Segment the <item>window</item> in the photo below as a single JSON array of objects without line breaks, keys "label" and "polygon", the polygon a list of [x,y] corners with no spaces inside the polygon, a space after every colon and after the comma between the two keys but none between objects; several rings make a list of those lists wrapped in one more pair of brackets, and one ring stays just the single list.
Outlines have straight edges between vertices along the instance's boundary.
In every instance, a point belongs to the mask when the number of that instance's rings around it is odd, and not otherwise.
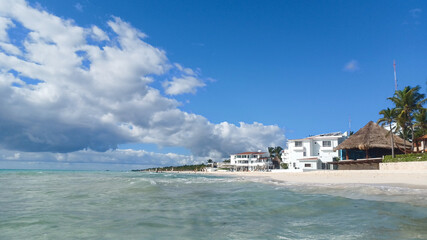
[{"label": "window", "polygon": [[323,147],[331,147],[331,141],[323,141]]},{"label": "window", "polygon": [[309,163],[307,163],[303,166],[306,167],[311,167],[311,164]]},{"label": "window", "polygon": [[304,158],[306,156],[306,152],[304,150],[303,154]]},{"label": "window", "polygon": [[302,141],[295,141],[295,147],[302,147]]}]

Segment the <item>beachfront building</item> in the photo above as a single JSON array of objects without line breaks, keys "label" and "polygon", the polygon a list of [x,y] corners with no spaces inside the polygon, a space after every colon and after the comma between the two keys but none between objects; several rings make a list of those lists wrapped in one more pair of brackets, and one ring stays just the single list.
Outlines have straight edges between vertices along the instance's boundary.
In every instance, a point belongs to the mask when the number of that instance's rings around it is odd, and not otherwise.
[{"label": "beachfront building", "polygon": [[264,152],[259,151],[257,152],[244,152],[230,155],[230,165],[233,166],[233,170],[238,171],[264,171],[268,169],[271,169],[273,166],[272,160],[269,154],[270,153]]},{"label": "beachfront building", "polygon": [[288,148],[283,151],[282,156],[282,161],[288,165],[288,169],[293,170],[307,170],[328,169],[331,167],[326,163],[332,162],[334,158],[338,158],[340,154],[334,151],[334,147],[338,146],[342,142],[348,137],[347,133],[335,132],[334,133],[322,134],[309,137],[302,139],[296,139],[288,140],[287,145]]},{"label": "beachfront building", "polygon": [[420,137],[416,139],[415,140],[415,147],[414,151],[417,152],[422,153],[420,152],[425,153],[427,149],[427,134],[425,135]]},{"label": "beachfront building", "polygon": [[[356,170],[379,169],[379,164],[382,160],[383,156],[387,155],[391,155],[392,151],[390,134],[388,130],[378,125],[377,123],[371,121],[336,147],[333,149],[341,152],[341,161],[335,162],[331,162],[331,164],[336,165],[339,170]],[[411,143],[405,141],[397,135],[392,135],[394,140],[394,150],[395,154],[400,154],[404,153],[406,147],[406,152],[410,152],[411,147]]]}]

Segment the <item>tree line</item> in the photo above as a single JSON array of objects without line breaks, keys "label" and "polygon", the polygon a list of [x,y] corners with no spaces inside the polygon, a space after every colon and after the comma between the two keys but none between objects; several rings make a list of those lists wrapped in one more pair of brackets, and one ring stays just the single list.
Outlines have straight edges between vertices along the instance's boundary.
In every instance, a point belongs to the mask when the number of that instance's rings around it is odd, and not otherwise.
[{"label": "tree line", "polygon": [[173,171],[203,171],[206,167],[206,165],[202,163],[203,164],[189,165],[178,166],[160,167],[150,168],[138,170],[131,170],[134,171],[150,171],[154,172]]},{"label": "tree line", "polygon": [[394,134],[399,135],[404,141],[404,153],[407,154],[406,141],[411,142],[411,152],[414,152],[414,140],[417,138],[427,134],[427,123],[426,108],[423,107],[427,100],[424,94],[420,93],[421,86],[409,87],[411,86],[407,86],[402,90],[396,90],[393,96],[388,98],[394,105],[392,108],[383,109],[378,113],[382,116],[376,123],[389,126],[389,132],[391,143],[392,155],[393,159],[395,155],[394,150]]}]

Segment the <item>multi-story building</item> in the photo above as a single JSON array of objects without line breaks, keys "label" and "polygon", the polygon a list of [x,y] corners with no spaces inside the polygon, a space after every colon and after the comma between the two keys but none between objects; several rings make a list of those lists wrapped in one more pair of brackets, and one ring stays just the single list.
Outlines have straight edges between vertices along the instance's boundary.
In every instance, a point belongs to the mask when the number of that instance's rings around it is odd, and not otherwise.
[{"label": "multi-story building", "polygon": [[282,161],[288,164],[288,168],[292,170],[297,169],[306,170],[325,169],[329,169],[327,162],[332,162],[335,157],[339,157],[339,153],[332,150],[347,138],[347,133],[336,132],[334,133],[322,134],[301,139],[296,139],[288,140],[287,146],[288,148],[283,151],[282,156]]},{"label": "multi-story building", "polygon": [[270,153],[258,151],[260,152],[246,152],[234,154],[230,155],[230,165],[234,166],[234,170],[239,171],[260,171],[264,170],[271,169],[273,165],[272,160],[269,154]]}]

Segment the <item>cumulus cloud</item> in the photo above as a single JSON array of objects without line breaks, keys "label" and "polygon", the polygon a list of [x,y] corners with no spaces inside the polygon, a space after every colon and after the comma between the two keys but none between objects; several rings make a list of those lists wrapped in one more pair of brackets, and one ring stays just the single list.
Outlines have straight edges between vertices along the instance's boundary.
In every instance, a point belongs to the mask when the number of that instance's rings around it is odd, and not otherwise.
[{"label": "cumulus cloud", "polygon": [[343,69],[345,71],[350,72],[354,72],[359,70],[359,64],[357,60],[352,60],[345,64],[345,65]]},{"label": "cumulus cloud", "polygon": [[0,15],[0,41],[7,41],[9,40],[7,30],[9,27],[13,27],[15,26],[12,21],[11,19],[2,17]]},{"label": "cumulus cloud", "polygon": [[165,92],[170,95],[176,95],[186,93],[193,93],[193,95],[196,91],[196,88],[205,86],[205,83],[204,83],[195,77],[191,76],[184,76],[182,77],[174,77],[173,76],[172,81],[167,81],[163,83],[164,89],[165,87]]},{"label": "cumulus cloud", "polygon": [[49,163],[58,163],[76,164],[85,163],[109,165],[111,166],[116,164],[129,165],[137,165],[146,167],[161,166],[183,165],[190,164],[195,164],[207,160],[192,156],[169,153],[166,154],[149,152],[142,150],[121,149],[113,151],[111,150],[104,152],[98,152],[90,150],[84,150],[67,153],[58,153],[44,152],[40,153],[28,152],[17,152],[9,150],[0,150],[0,159],[8,161],[8,164],[3,163],[3,165],[0,160],[0,166],[7,169],[7,165],[14,165],[10,163],[36,162]]},{"label": "cumulus cloud", "polygon": [[105,41],[109,40],[109,38],[107,34],[102,30],[98,27],[96,26],[92,26],[91,31],[92,35],[94,39],[100,41],[104,41],[105,39]]},{"label": "cumulus cloud", "polygon": [[190,93],[195,94],[198,88],[206,86],[206,84],[201,80],[199,78],[197,73],[191,69],[182,67],[179,63],[175,63],[174,66],[181,74],[179,77],[173,76],[171,81],[164,81],[161,85],[164,87],[166,94],[173,95],[177,95],[181,94]]},{"label": "cumulus cloud", "polygon": [[18,56],[21,55],[21,52],[19,48],[11,44],[3,42],[0,42],[0,49],[1,47],[4,51],[6,53]]},{"label": "cumulus cloud", "polygon": [[[213,124],[202,116],[179,111],[180,102],[164,95],[150,84],[166,76],[170,79],[163,82],[166,94],[173,95],[185,93],[195,93],[197,88],[204,87],[205,83],[201,80],[198,72],[180,65],[170,63],[164,51],[145,42],[146,35],[116,16],[107,22],[109,29],[102,29],[96,26],[86,28],[78,26],[71,20],[63,19],[45,11],[34,8],[22,0],[15,1],[0,1],[0,102],[0,149],[11,151],[34,152],[47,152],[39,156],[57,160],[66,159],[71,162],[74,156],[88,155],[87,159],[101,162],[104,156],[123,157],[128,152],[118,151],[109,151],[122,143],[153,143],[163,146],[180,146],[191,150],[194,156],[224,157],[233,152],[261,149],[282,144],[284,140],[283,131],[277,126],[266,126],[260,123],[234,125],[229,123]],[[22,33],[25,37],[21,39],[12,39],[8,32],[11,28]],[[57,152],[61,158],[53,158]],[[19,158],[31,155],[21,154]],[[161,159],[158,155],[152,159]],[[130,156],[138,156],[135,152]],[[179,156],[172,159],[183,158]]]}]

